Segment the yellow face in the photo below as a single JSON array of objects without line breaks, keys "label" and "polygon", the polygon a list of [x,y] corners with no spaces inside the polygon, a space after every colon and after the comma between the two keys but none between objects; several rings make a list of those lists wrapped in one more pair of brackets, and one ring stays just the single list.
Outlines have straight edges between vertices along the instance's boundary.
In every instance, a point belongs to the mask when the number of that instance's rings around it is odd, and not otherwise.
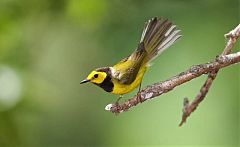
[{"label": "yellow face", "polygon": [[104,72],[92,71],[88,76],[86,80],[92,83],[100,84],[104,81],[107,76],[108,75]]}]

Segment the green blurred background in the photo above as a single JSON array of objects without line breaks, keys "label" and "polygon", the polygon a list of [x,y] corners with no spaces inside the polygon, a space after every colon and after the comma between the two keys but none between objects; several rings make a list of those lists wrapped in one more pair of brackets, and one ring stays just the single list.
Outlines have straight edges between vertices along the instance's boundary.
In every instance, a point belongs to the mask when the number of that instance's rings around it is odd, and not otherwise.
[{"label": "green blurred background", "polygon": [[[207,62],[222,52],[226,42],[223,35],[236,26],[239,22],[239,0],[131,0],[20,0],[0,0],[0,146],[146,146],[238,146],[240,138],[239,133],[239,66],[235,65],[224,69],[220,72],[206,98],[183,127],[178,127],[181,117],[182,102],[184,97],[194,98],[207,76],[201,77],[177,88],[173,91],[158,98],[144,103],[127,112],[116,116],[104,110],[106,105],[116,100],[117,96],[104,92],[99,88],[91,84],[79,85],[80,81],[93,69],[104,66],[110,66],[131,53],[139,41],[144,22],[155,16],[163,16],[173,21],[182,30],[183,38],[155,60],[154,64],[144,77],[143,86],[169,78],[193,65]],[[125,99],[134,95],[136,91],[126,95]],[[239,48],[239,42],[234,49],[235,53]]]}]

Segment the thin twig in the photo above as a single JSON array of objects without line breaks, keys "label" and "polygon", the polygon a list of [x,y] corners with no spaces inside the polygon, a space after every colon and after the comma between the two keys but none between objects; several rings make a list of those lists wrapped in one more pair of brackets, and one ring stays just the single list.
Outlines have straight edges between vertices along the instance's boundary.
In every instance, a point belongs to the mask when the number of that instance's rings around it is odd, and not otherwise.
[{"label": "thin twig", "polygon": [[[196,97],[194,101],[190,104],[187,98],[184,99],[184,108],[183,119],[188,117],[196,108],[201,101],[202,101],[206,94],[208,90],[211,85],[213,80],[216,76],[217,75],[213,75],[210,73],[217,73],[218,70],[227,66],[229,66],[240,62],[240,52],[235,53],[227,55],[230,51],[237,39],[240,35],[240,25],[237,27],[225,36],[229,38],[229,40],[224,50],[223,54],[219,56],[213,61],[203,64],[193,66],[187,70],[165,81],[159,82],[152,85],[150,85],[146,87],[139,92],[133,97],[122,104],[111,104],[107,105],[105,109],[110,111],[113,113],[117,114],[126,111],[130,108],[136,105],[145,101],[161,95],[170,91],[174,89],[175,87],[187,82],[200,76],[204,74],[209,74],[208,78],[204,85],[201,89],[201,94]],[[181,121],[184,122],[186,121]]]},{"label": "thin twig", "polygon": [[[195,98],[191,104],[189,104],[189,102],[188,98],[185,98],[183,104],[183,112],[182,119],[179,125],[180,126],[182,126],[184,122],[185,123],[187,119],[190,115],[197,107],[205,97],[209,90],[209,89],[211,86],[218,73],[219,70],[215,70],[211,72],[210,72],[207,78],[207,79],[201,88],[198,94]],[[230,53],[240,34],[240,23],[235,29],[226,34],[225,33],[225,37],[229,39],[221,55],[226,55]]]}]

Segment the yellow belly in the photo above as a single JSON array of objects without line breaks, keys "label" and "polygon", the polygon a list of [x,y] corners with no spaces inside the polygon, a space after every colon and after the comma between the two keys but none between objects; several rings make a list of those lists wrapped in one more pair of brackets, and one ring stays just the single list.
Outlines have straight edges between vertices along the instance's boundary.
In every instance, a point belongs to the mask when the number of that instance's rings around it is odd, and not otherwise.
[{"label": "yellow belly", "polygon": [[113,91],[111,93],[115,94],[119,94],[120,95],[128,93],[132,91],[137,87],[139,86],[142,80],[144,74],[147,68],[148,67],[145,66],[141,67],[136,77],[136,78],[130,85],[120,84],[116,81],[113,81],[114,85]]}]

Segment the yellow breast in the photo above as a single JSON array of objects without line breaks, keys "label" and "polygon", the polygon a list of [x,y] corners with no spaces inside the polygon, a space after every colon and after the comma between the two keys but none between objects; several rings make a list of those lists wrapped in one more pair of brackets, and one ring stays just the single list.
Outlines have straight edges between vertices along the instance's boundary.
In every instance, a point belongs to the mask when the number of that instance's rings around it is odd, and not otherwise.
[{"label": "yellow breast", "polygon": [[130,92],[139,86],[142,80],[144,74],[147,68],[146,66],[142,66],[139,71],[137,75],[135,80],[129,85],[124,84],[120,84],[116,81],[118,80],[113,80],[114,86],[113,91],[111,93],[115,94],[119,94],[120,95],[125,94]]}]

